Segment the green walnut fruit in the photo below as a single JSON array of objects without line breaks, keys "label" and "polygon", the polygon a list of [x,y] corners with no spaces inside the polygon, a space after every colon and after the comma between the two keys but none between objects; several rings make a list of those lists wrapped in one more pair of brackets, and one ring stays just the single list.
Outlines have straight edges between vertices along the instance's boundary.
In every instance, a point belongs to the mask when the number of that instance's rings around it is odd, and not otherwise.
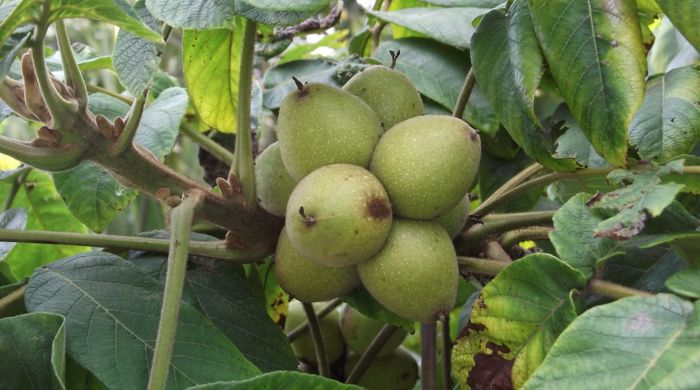
[{"label": "green walnut fruit", "polygon": [[269,146],[256,158],[255,165],[255,170],[256,190],[260,206],[271,214],[283,217],[285,213],[288,199],[297,182],[291,176],[285,167],[282,161],[280,152],[279,143],[275,142]]},{"label": "green walnut fruit", "polygon": [[458,285],[458,268],[455,251],[449,236],[443,227],[436,222],[401,219],[395,219],[390,235],[380,252],[369,260],[357,266],[363,284],[373,297],[386,308],[405,318],[423,323],[432,323],[442,315],[447,315],[454,307]]},{"label": "green walnut fruit", "polygon": [[423,114],[423,106],[420,95],[408,77],[401,72],[382,65],[373,65],[352,77],[345,85],[343,89],[357,96],[373,108],[384,128],[389,129],[395,125],[407,119]]},{"label": "green walnut fruit", "polygon": [[289,198],[286,215],[286,228],[289,239],[297,250],[304,256],[323,265],[335,267],[346,267],[366,260],[379,251],[389,234],[392,220],[391,206],[386,192],[379,181],[367,170],[358,166],[346,164],[333,164],[318,169],[301,180]]},{"label": "green walnut fruit", "polygon": [[[343,354],[345,350],[345,345],[342,338],[338,324],[339,316],[338,312],[335,310],[322,318],[319,318],[319,325],[328,359],[329,363],[337,361]],[[291,346],[296,356],[306,362],[315,366],[317,362],[313,341],[309,332],[307,331],[292,342]],[[295,300],[289,303],[287,316],[285,322],[285,332],[289,332],[294,329],[307,319],[304,309],[300,301]],[[320,310],[321,305],[313,304],[316,311]]]},{"label": "green walnut fruit", "polygon": [[[418,378],[418,364],[408,351],[403,348],[399,348],[388,355],[376,358],[369,366],[357,384],[369,390],[409,390],[414,388]],[[349,356],[346,366],[346,371],[348,375],[357,363],[361,355],[353,354]]]},{"label": "green walnut fruit", "polygon": [[278,134],[282,159],[291,176],[298,180],[315,170],[323,166],[336,163],[346,163],[366,167],[369,163],[374,149],[383,131],[379,120],[371,108],[359,98],[336,87],[320,84],[311,84],[303,85],[297,81],[298,89],[287,96],[279,109]]},{"label": "green walnut fruit", "polygon": [[[349,349],[358,354],[362,354],[367,348],[385,324],[380,321],[374,319],[366,316],[348,305],[341,311],[340,320],[340,327],[343,338]],[[399,347],[407,335],[407,332],[399,327],[389,339],[380,351],[378,356],[384,356],[391,353]]]},{"label": "green walnut fruit", "polygon": [[343,295],[356,287],[360,284],[359,275],[355,267],[330,267],[321,265],[307,259],[298,252],[289,241],[284,228],[280,235],[275,255],[275,274],[280,285],[286,292],[303,302],[316,302],[329,300]]},{"label": "green walnut fruit", "polygon": [[481,151],[479,134],[462,120],[448,116],[426,115],[409,119],[391,128],[381,139],[376,148],[369,168],[382,183],[389,194],[396,214],[403,217],[415,219],[432,219],[446,212],[456,205],[465,195],[477,173]]},{"label": "green walnut fruit", "polygon": [[445,229],[450,237],[453,239],[459,234],[469,218],[469,211],[470,199],[468,193],[459,203],[446,213],[436,218],[436,222],[440,223]]}]

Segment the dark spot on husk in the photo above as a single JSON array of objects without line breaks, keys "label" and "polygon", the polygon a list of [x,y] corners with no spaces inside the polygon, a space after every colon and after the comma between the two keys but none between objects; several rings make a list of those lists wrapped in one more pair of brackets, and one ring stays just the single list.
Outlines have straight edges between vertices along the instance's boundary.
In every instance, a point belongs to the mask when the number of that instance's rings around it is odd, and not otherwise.
[{"label": "dark spot on husk", "polygon": [[479,353],[474,356],[475,365],[469,373],[467,382],[473,390],[508,390],[513,389],[511,376],[513,361],[506,359],[501,355],[510,352],[509,348],[488,341],[486,348],[492,351],[489,353]]},{"label": "dark spot on husk", "polygon": [[473,130],[470,130],[469,136],[472,141],[475,141],[479,136],[479,132],[477,130],[471,129]]},{"label": "dark spot on husk", "polygon": [[386,218],[391,216],[391,208],[389,202],[384,198],[372,196],[367,203],[367,212],[372,218],[377,220]]}]

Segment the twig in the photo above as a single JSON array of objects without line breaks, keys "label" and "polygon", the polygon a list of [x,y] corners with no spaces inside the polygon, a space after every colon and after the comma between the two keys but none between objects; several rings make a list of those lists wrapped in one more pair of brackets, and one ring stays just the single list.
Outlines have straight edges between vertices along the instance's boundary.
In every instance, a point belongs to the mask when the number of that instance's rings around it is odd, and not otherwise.
[{"label": "twig", "polygon": [[339,0],[326,16],[320,19],[315,17],[309,18],[294,26],[286,27],[275,32],[275,41],[278,41],[292,38],[301,34],[325,30],[335,25],[340,18],[343,8],[343,0]]},{"label": "twig", "polygon": [[306,314],[313,343],[317,359],[317,364],[320,375],[324,377],[330,377],[330,369],[323,339],[317,317],[312,304],[308,303],[303,303],[303,307]]},{"label": "twig", "polygon": [[[649,292],[635,289],[600,279],[594,278],[588,284],[587,289],[599,295],[615,299],[618,299],[630,296],[652,296],[653,294]],[[471,257],[458,257],[459,271],[486,275],[495,276],[510,264],[501,262],[491,259],[483,259]]]},{"label": "twig", "polygon": [[20,173],[18,177],[13,180],[11,187],[3,203],[3,211],[10,209],[15,198],[19,190],[24,183],[28,175],[31,171],[31,168],[27,168],[22,172]]},{"label": "twig", "polygon": [[614,283],[599,279],[592,279],[589,283],[588,288],[593,292],[599,295],[615,299],[619,299],[631,296],[652,296],[653,294],[648,292],[635,289],[624,286]]},{"label": "twig", "polygon": [[51,171],[59,171],[71,168],[78,164],[84,151],[82,147],[73,144],[58,148],[48,147],[35,147],[28,143],[15,140],[11,138],[0,135],[0,153],[6,154],[35,168]]},{"label": "twig", "polygon": [[88,83],[86,86],[88,91],[93,93],[97,92],[102,93],[122,101],[130,105],[132,104],[135,99],[134,98],[117,93],[105,88],[92,84]]},{"label": "twig", "polygon": [[163,300],[158,330],[148,385],[148,390],[159,390],[164,389],[166,385],[171,356],[174,345],[180,306],[185,279],[189,249],[189,241],[191,233],[191,226],[194,219],[196,210],[201,206],[203,197],[199,193],[195,193],[187,198],[177,207],[173,209],[171,220],[172,221],[170,243],[170,250],[168,258]]},{"label": "twig", "polygon": [[533,226],[527,228],[508,232],[501,237],[501,244],[506,250],[510,251],[512,247],[523,241],[548,239],[548,235],[554,228],[543,226]]},{"label": "twig", "polygon": [[[371,31],[371,53],[374,53],[379,45],[379,42],[382,31],[386,24],[386,23],[378,19]],[[389,9],[392,0],[378,0],[374,8],[376,9],[380,9],[385,12]],[[376,6],[379,5],[379,7]]]},{"label": "twig", "polygon": [[552,173],[535,178],[520,184],[506,191],[502,191],[498,194],[493,194],[471,213],[476,216],[483,216],[494,210],[500,206],[518,197],[533,188],[550,184],[559,180],[581,177],[606,176],[616,168],[590,168],[572,172]]},{"label": "twig", "polygon": [[483,225],[474,225],[465,232],[462,233],[458,242],[459,248],[467,248],[472,247],[477,244],[490,235],[495,235],[516,229],[534,225],[551,224],[555,211],[535,211],[533,212],[512,213],[504,214],[493,214],[486,216],[483,220]]},{"label": "twig", "polygon": [[[104,248],[111,248],[130,249],[166,253],[169,249],[169,240],[142,237],[64,232],[24,230],[0,229],[0,241],[11,242],[23,242],[45,244],[77,245]],[[268,252],[262,248],[251,250],[238,250],[227,247],[224,241],[190,241],[190,254],[231,261],[238,263],[251,263],[264,257]]]},{"label": "twig", "polygon": [[0,315],[9,307],[14,304],[18,301],[23,299],[24,293],[27,285],[25,285],[13,291],[4,297],[0,298]]},{"label": "twig", "polygon": [[201,133],[188,124],[183,122],[180,127],[180,132],[190,138],[202,148],[230,166],[233,164],[233,153],[230,152],[224,147],[212,139]]},{"label": "twig", "polygon": [[355,384],[359,382],[366,371],[384,346],[398,329],[397,326],[390,324],[386,324],[381,329],[361,356],[357,363],[352,370],[344,383],[351,384]]},{"label": "twig", "polygon": [[506,262],[512,262],[512,259],[505,249],[495,240],[487,240],[484,245],[484,255],[487,257],[492,258],[499,261]]},{"label": "twig", "polygon": [[420,373],[422,388],[424,390],[437,390],[436,363],[436,327],[435,323],[422,323],[420,328],[421,344],[421,366]]},{"label": "twig", "polygon": [[[288,333],[287,334],[288,341],[291,342],[308,331],[309,329],[309,324],[307,320],[305,320],[295,328]],[[333,300],[316,313],[318,319],[320,319],[324,317],[329,314],[342,303],[342,300],[338,298]]]},{"label": "twig", "polygon": [[466,76],[457,101],[452,114],[454,117],[461,118],[463,117],[467,104],[476,82],[473,71],[471,67]]}]

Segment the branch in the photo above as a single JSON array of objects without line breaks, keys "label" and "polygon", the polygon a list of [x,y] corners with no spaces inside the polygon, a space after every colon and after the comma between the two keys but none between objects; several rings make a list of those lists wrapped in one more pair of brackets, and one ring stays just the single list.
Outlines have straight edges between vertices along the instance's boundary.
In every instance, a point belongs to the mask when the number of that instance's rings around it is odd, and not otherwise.
[{"label": "branch", "polygon": [[330,369],[323,339],[317,317],[312,304],[304,302],[303,307],[306,314],[313,343],[317,359],[317,364],[320,376],[330,378]]},{"label": "branch", "polygon": [[278,30],[275,34],[275,41],[290,39],[301,34],[325,30],[335,25],[340,18],[343,8],[343,0],[339,0],[337,3],[324,18],[319,19],[315,17],[307,19],[296,25],[288,27]]},{"label": "branch", "polygon": [[[587,290],[596,294],[614,299],[618,299],[630,296],[652,296],[653,294],[646,291],[638,290],[600,279],[594,278],[588,283]],[[483,259],[471,257],[457,257],[460,272],[474,273],[492,276],[495,276],[509,265],[509,263],[500,262],[492,259]]]},{"label": "branch", "polygon": [[65,81],[68,86],[72,87],[77,98],[79,110],[83,110],[87,108],[88,100],[88,94],[84,78],[75,59],[66,29],[63,20],[55,21],[58,44],[62,60]]},{"label": "branch", "polygon": [[190,138],[201,147],[222,161],[231,166],[233,162],[233,154],[220,144],[195,129],[191,126],[183,122],[180,127],[180,132]]},{"label": "branch", "polygon": [[345,382],[347,384],[355,384],[360,381],[368,368],[384,346],[393,335],[398,330],[397,326],[390,324],[386,324],[381,329],[361,356],[357,363],[348,376]]},{"label": "branch", "polygon": [[421,360],[420,375],[422,387],[423,390],[437,390],[436,349],[436,327],[435,323],[422,323],[420,331],[421,343]]},{"label": "branch", "polygon": [[505,191],[502,191],[498,194],[494,193],[472,212],[472,215],[479,216],[483,216],[512,200],[522,195],[531,189],[549,184],[560,180],[583,177],[605,176],[617,168],[612,167],[608,168],[591,168],[570,172],[553,173],[541,176],[525,182]]},{"label": "branch", "polygon": [[60,147],[37,147],[33,146],[29,143],[19,141],[0,135],[0,153],[6,154],[29,165],[39,169],[55,172],[69,169],[79,164],[84,151],[81,147],[71,144]]},{"label": "branch", "polygon": [[251,87],[253,75],[252,73],[256,30],[256,22],[246,21],[241,60],[238,97],[237,131],[236,136],[233,162],[230,173],[235,174],[239,181],[245,200],[245,206],[250,209],[255,207],[257,202],[255,181],[252,134],[250,124],[250,105]]},{"label": "branch", "polygon": [[191,226],[197,209],[202,205],[202,196],[198,193],[194,193],[173,210],[171,218],[172,224],[171,228],[170,249],[167,264],[166,279],[160,319],[148,385],[148,390],[158,390],[165,389],[172,352],[175,341],[175,336],[186,273]]},{"label": "branch", "polygon": [[537,211],[533,212],[529,212],[502,214],[494,214],[484,217],[482,225],[475,225],[463,232],[459,238],[458,245],[459,249],[468,249],[480,243],[487,237],[491,235],[495,235],[516,229],[534,225],[551,224],[555,211]]},{"label": "branch", "polygon": [[[308,331],[309,329],[309,324],[307,320],[305,320],[295,328],[288,333],[287,334],[288,341],[291,342]],[[341,298],[337,298],[329,303],[316,313],[317,318],[321,319],[335,310],[342,302]]]},{"label": "branch", "polygon": [[461,119],[463,117],[465,109],[467,104],[476,82],[473,70],[471,67],[467,74],[454,109],[452,114],[453,116]]},{"label": "branch", "polygon": [[[91,234],[29,230],[0,229],[0,242],[21,242],[47,244],[76,245],[104,248],[134,249],[154,252],[167,253],[169,249],[169,239],[160,239],[132,236]],[[241,263],[250,263],[265,257],[268,252],[261,250],[237,250],[227,247],[224,241],[190,241],[190,254]]]},{"label": "branch", "polygon": [[442,338],[442,369],[444,388],[447,389],[452,389],[451,362],[451,358],[452,342],[450,334],[450,323],[449,314],[441,318],[440,322],[442,326],[441,330]]}]

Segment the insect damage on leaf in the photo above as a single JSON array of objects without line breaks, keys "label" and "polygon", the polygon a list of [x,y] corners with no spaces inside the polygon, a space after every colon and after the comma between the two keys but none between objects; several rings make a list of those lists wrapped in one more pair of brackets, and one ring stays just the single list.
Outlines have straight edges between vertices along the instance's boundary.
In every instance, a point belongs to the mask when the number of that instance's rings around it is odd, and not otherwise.
[{"label": "insect damage on leaf", "polygon": [[659,167],[646,168],[639,170],[615,170],[608,175],[608,180],[614,185],[626,185],[624,187],[601,196],[597,195],[587,203],[590,207],[616,212],[613,216],[599,223],[595,231],[595,236],[616,239],[628,239],[640,233],[643,229],[648,218],[660,215],[666,207],[672,203],[678,193],[683,189],[684,185],[671,182],[663,183],[662,177],[671,173],[682,173],[683,160],[678,160]]}]

